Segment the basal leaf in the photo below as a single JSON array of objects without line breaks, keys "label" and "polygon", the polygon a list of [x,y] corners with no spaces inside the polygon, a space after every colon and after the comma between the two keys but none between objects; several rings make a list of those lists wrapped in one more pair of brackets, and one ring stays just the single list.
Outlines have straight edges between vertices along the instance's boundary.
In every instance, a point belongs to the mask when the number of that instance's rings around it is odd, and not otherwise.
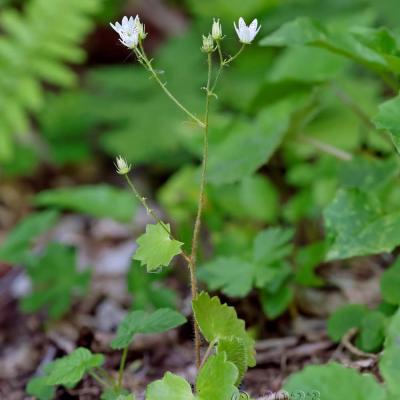
[{"label": "basal leaf", "polygon": [[149,224],[146,228],[146,233],[141,236],[137,239],[138,248],[134,256],[134,259],[141,261],[142,265],[146,265],[148,272],[157,270],[164,266],[168,266],[170,263],[173,257],[181,253],[181,246],[184,244],[174,239],[173,240],[164,228],[165,227],[170,231],[170,225],[165,223],[163,227],[160,223],[155,225]]},{"label": "basal leaf", "polygon": [[208,342],[218,342],[220,339],[228,337],[236,337],[243,340],[246,345],[246,350],[248,361],[250,367],[255,365],[255,359],[254,340],[248,334],[245,329],[245,325],[244,321],[238,318],[234,308],[220,302],[218,297],[211,297],[205,292],[201,292],[193,301],[193,309],[196,320],[202,333]]},{"label": "basal leaf", "polygon": [[260,297],[261,303],[264,311],[266,315],[269,319],[273,319],[277,318],[282,315],[293,301],[294,297],[294,293],[293,288],[289,286],[284,284],[277,290],[273,292],[266,289],[261,290]]},{"label": "basal leaf", "polygon": [[146,400],[195,400],[190,384],[183,378],[174,374],[167,372],[162,379],[151,383],[147,388],[146,393]]},{"label": "basal leaf", "polygon": [[237,391],[235,384],[238,378],[238,370],[232,362],[228,361],[224,352],[222,352],[208,358],[206,362],[199,372],[196,383],[196,387],[198,398],[200,400],[231,400]]},{"label": "basal leaf", "polygon": [[317,242],[305,247],[301,248],[298,252],[296,256],[296,264],[295,279],[298,284],[308,287],[318,287],[323,285],[324,283],[323,279],[314,272],[324,260],[327,249],[326,243],[321,241],[322,242]]},{"label": "basal leaf", "polygon": [[380,350],[384,341],[385,335],[385,330],[387,319],[383,313],[379,311],[369,311],[364,317],[361,323],[359,339],[357,343],[363,351],[368,352],[376,352]]},{"label": "basal leaf", "polygon": [[343,399],[362,400],[366,399],[373,400],[385,400],[386,396],[385,390],[377,381],[374,376],[367,374],[360,374],[357,370],[345,367],[336,363],[317,366],[308,366],[302,371],[290,376],[283,388],[290,393],[306,393],[313,397],[325,400],[336,400]]},{"label": "basal leaf", "polygon": [[55,393],[55,388],[46,384],[46,376],[38,376],[29,380],[26,389],[27,394],[32,395],[30,396],[35,396],[36,399],[41,400],[50,400],[54,399]]},{"label": "basal leaf", "polygon": [[134,335],[139,333],[146,334],[160,333],[172,329],[185,323],[186,319],[183,315],[174,310],[163,308],[165,309],[160,309],[152,313],[148,313],[143,311],[134,311],[128,314],[119,325],[116,336],[111,343],[111,347],[114,349],[121,349],[127,347],[133,339]]},{"label": "basal leaf", "polygon": [[101,366],[104,362],[104,356],[100,354],[93,354],[88,349],[80,347],[78,348],[68,355],[55,361],[53,366],[46,379],[46,383],[49,385],[70,385],[78,383],[83,377],[87,373],[93,369]]},{"label": "basal leaf", "polygon": [[35,240],[42,234],[53,227],[57,221],[58,217],[58,213],[54,211],[45,211],[32,214],[26,217],[14,227],[14,228],[8,235],[0,248],[0,260],[4,262],[16,263],[24,261],[28,256],[31,246]]},{"label": "basal leaf", "polygon": [[137,205],[135,198],[129,192],[104,184],[98,185],[89,185],[77,187],[54,189],[41,192],[35,197],[34,201],[36,205],[84,213],[99,218],[111,218],[123,222],[130,222],[134,215]]}]

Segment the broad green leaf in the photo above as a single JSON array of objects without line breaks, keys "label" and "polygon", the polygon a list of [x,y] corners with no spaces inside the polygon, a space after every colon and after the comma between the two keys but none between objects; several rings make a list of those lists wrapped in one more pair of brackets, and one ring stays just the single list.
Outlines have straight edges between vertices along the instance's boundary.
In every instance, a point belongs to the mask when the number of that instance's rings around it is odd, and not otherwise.
[{"label": "broad green leaf", "polygon": [[248,334],[245,329],[245,325],[244,321],[238,318],[234,308],[220,302],[218,297],[211,297],[205,292],[201,292],[193,301],[193,309],[195,317],[201,331],[205,338],[209,343],[218,341],[223,338],[230,337],[236,337],[243,340],[246,345],[246,350],[248,361],[250,367],[255,365],[255,359],[254,340]]},{"label": "broad green leaf", "polygon": [[398,152],[400,152],[400,95],[385,102],[379,106],[379,111],[377,115],[374,119],[375,124],[379,129],[383,129],[389,131],[391,135],[392,140]]},{"label": "broad green leaf", "polygon": [[367,374],[360,374],[357,370],[345,367],[336,363],[317,366],[309,366],[300,372],[296,373],[290,377],[284,386],[285,390],[290,393],[306,393],[313,397],[323,400],[340,400],[344,399],[359,400],[385,400],[386,396],[385,390],[377,381],[374,376]]},{"label": "broad green leaf", "polygon": [[236,367],[238,371],[238,376],[235,385],[238,386],[242,380],[247,370],[248,363],[247,360],[246,344],[242,339],[235,337],[228,337],[219,340],[217,347],[217,353],[225,352],[228,361],[232,362]]},{"label": "broad green leaf", "polygon": [[237,391],[235,384],[238,378],[238,370],[232,362],[228,361],[224,352],[222,352],[208,358],[206,362],[199,372],[196,382],[196,389],[199,400],[231,400]]},{"label": "broad green leaf", "polygon": [[317,275],[316,275],[315,271],[320,265],[324,261],[327,249],[326,243],[321,241],[322,242],[317,242],[305,247],[301,248],[298,252],[296,256],[296,262],[295,281],[299,284],[307,287],[321,287],[324,283],[323,279]]},{"label": "broad green leaf", "polygon": [[75,250],[53,242],[49,246],[43,256],[31,258],[27,266],[27,271],[32,281],[32,292],[22,299],[21,307],[24,312],[34,312],[43,308],[47,310],[50,318],[58,318],[68,311],[75,296],[82,296],[86,291],[88,287],[90,279],[90,271],[85,271],[81,272],[77,270],[77,263]]},{"label": "broad green leaf", "polygon": [[342,307],[335,311],[330,317],[328,321],[328,333],[333,341],[339,342],[348,331],[353,328],[360,328],[364,317],[368,314],[368,310],[364,305],[356,304],[350,304]]},{"label": "broad green leaf", "polygon": [[101,354],[94,354],[85,348],[79,347],[68,355],[55,361],[53,367],[50,371],[46,379],[46,383],[49,385],[69,385],[78,383],[83,378],[85,374],[96,368],[100,367],[104,362],[104,356]]},{"label": "broad green leaf", "polygon": [[34,199],[35,204],[39,206],[51,207],[63,210],[71,210],[77,212],[84,213],[99,218],[109,217],[122,222],[130,222],[134,215],[137,206],[137,202],[134,197],[129,192],[104,184],[98,185],[91,185],[69,188],[54,189],[41,192]]},{"label": "broad green leaf", "polygon": [[381,374],[387,386],[390,395],[389,399],[394,400],[400,398],[400,387],[399,383],[400,369],[400,334],[399,336],[400,328],[400,309],[393,317],[388,327],[386,334],[386,339],[383,353],[380,359],[379,365]]},{"label": "broad green leaf", "polygon": [[394,264],[382,274],[381,281],[381,291],[383,299],[387,302],[391,304],[400,305],[400,258],[398,258]]},{"label": "broad green leaf", "polygon": [[335,198],[329,206],[325,209],[324,214],[325,226],[329,237],[332,243],[327,255],[327,260],[350,258],[348,257],[360,256],[392,251],[400,242],[400,213],[385,214],[381,209],[380,203],[372,194],[368,194],[357,190],[339,190]]},{"label": "broad green leaf", "polygon": [[126,389],[122,389],[111,388],[104,390],[101,396],[101,400],[134,400],[136,399],[134,395],[129,393]]},{"label": "broad green leaf", "polygon": [[164,375],[163,379],[152,382],[147,388],[146,393],[146,400],[195,400],[190,384],[183,378],[168,372]]},{"label": "broad green leaf", "polygon": [[148,313],[143,311],[134,311],[128,314],[119,325],[116,336],[111,343],[111,347],[114,349],[122,349],[128,346],[132,341],[135,335],[139,333],[146,334],[160,333],[172,329],[185,323],[186,319],[183,315],[174,310],[163,308],[165,309],[160,309],[152,313]]},{"label": "broad green leaf", "polygon": [[38,237],[50,229],[56,224],[58,217],[58,213],[54,211],[45,211],[32,214],[21,220],[8,235],[0,248],[0,260],[4,262],[15,263],[23,262],[28,257],[31,246]]},{"label": "broad green leaf", "polygon": [[168,266],[173,258],[175,256],[181,253],[181,246],[184,244],[171,238],[167,231],[170,232],[170,228],[169,224],[163,224],[163,226],[159,223],[155,225],[149,224],[146,228],[146,233],[141,236],[137,239],[138,248],[134,256],[135,260],[141,261],[142,265],[146,265],[148,273],[149,272],[157,270],[164,266]]},{"label": "broad green leaf", "polygon": [[257,262],[271,264],[281,260],[291,254],[293,247],[292,241],[294,234],[294,230],[289,228],[273,227],[265,230],[259,233],[254,240],[253,259]]},{"label": "broad green leaf", "polygon": [[206,264],[199,269],[198,275],[201,280],[207,283],[208,287],[212,290],[220,289],[225,294],[232,297],[245,297],[251,290],[253,285],[255,266],[251,263],[241,259],[238,257],[220,257]]},{"label": "broad green leaf", "polygon": [[271,320],[277,318],[282,315],[293,301],[294,297],[294,293],[293,288],[286,284],[280,287],[277,291],[273,292],[266,290],[261,290],[260,297],[261,304],[264,311],[267,317]]},{"label": "broad green leaf", "polygon": [[387,320],[384,314],[379,311],[369,311],[364,317],[361,322],[360,332],[359,339],[357,343],[363,351],[370,352],[376,352],[380,350],[384,341],[385,335],[385,329]]}]

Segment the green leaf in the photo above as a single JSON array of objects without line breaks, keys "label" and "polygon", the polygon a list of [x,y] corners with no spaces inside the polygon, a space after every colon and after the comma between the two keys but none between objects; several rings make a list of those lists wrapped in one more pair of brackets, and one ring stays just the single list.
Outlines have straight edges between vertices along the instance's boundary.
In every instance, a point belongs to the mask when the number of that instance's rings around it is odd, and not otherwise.
[{"label": "green leaf", "polygon": [[364,305],[356,304],[350,304],[342,307],[335,311],[330,317],[328,321],[328,333],[332,340],[338,343],[348,331],[353,328],[360,328],[362,324],[364,317],[368,314],[368,310]]},{"label": "green leaf", "polygon": [[400,152],[400,95],[385,102],[379,106],[379,111],[377,115],[374,119],[374,122],[377,128],[386,130],[390,132],[392,140],[398,152]]},{"label": "green leaf", "polygon": [[400,213],[385,214],[381,209],[380,203],[373,195],[359,191],[354,190],[339,190],[331,204],[324,211],[324,219],[327,232],[332,244],[327,255],[327,260],[350,258],[348,257],[360,256],[392,251],[400,242]]},{"label": "green leaf", "polygon": [[292,241],[294,234],[294,230],[289,228],[273,227],[265,230],[259,233],[254,240],[253,255],[253,259],[257,262],[271,264],[281,260],[291,254],[293,247]]},{"label": "green leaf", "polygon": [[341,399],[364,400],[385,400],[386,393],[384,389],[371,374],[362,374],[355,370],[335,363],[325,365],[317,366],[308,366],[302,371],[290,376],[283,388],[290,393],[306,393],[313,397],[323,400],[337,400]]},{"label": "green leaf", "polygon": [[27,394],[31,396],[35,396],[39,400],[52,400],[55,395],[55,388],[51,386],[47,385],[45,376],[39,376],[30,379],[27,385],[26,390]]},{"label": "green leaf", "polygon": [[368,352],[376,352],[380,350],[384,341],[385,335],[385,329],[387,320],[384,314],[378,311],[369,311],[362,320],[361,325],[359,339],[357,343],[363,351]]},{"label": "green leaf", "polygon": [[381,291],[383,299],[387,302],[391,304],[400,305],[400,258],[398,258],[394,264],[382,274],[381,281]]},{"label": "green leaf", "polygon": [[273,292],[266,290],[261,290],[260,297],[263,309],[268,318],[272,320],[282,315],[293,301],[294,297],[294,293],[293,288],[287,285],[282,285],[277,291]]},{"label": "green leaf", "polygon": [[58,219],[58,213],[54,211],[46,211],[38,213],[34,213],[26,217],[14,227],[14,228],[8,235],[6,239],[0,248],[0,260],[4,262],[15,263],[24,262],[24,260],[28,258],[31,246],[36,239],[55,225]]},{"label": "green leaf", "polygon": [[217,353],[225,353],[228,361],[232,362],[236,367],[238,371],[238,376],[235,385],[238,386],[242,380],[247,370],[248,362],[247,357],[246,346],[245,342],[241,339],[236,337],[227,337],[219,340],[217,347]]},{"label": "green leaf", "polygon": [[174,374],[168,372],[164,375],[163,379],[152,382],[147,388],[146,393],[146,400],[195,400],[190,384],[183,378]]},{"label": "green leaf", "polygon": [[104,362],[104,356],[101,354],[93,354],[86,348],[79,347],[68,355],[55,361],[53,366],[46,379],[46,383],[49,385],[72,385],[78,383],[86,373],[88,373],[93,369],[100,367]]},{"label": "green leaf", "polygon": [[136,399],[134,395],[129,393],[126,389],[121,389],[110,388],[108,389],[104,390],[101,396],[101,400],[134,400]]},{"label": "green leaf", "polygon": [[254,340],[248,334],[245,329],[245,325],[244,321],[238,318],[234,308],[220,302],[218,297],[211,297],[205,292],[201,292],[193,301],[193,309],[196,320],[203,335],[208,342],[218,342],[220,339],[228,337],[236,337],[243,340],[246,345],[246,350],[248,361],[250,367],[255,365],[255,359]]},{"label": "green leaf", "polygon": [[220,257],[206,264],[199,269],[198,278],[207,283],[208,287],[212,290],[220,289],[225,294],[232,297],[244,297],[251,291],[253,284],[255,268],[253,264],[241,259],[237,257]]},{"label": "green leaf", "polygon": [[32,312],[37,311],[43,308],[47,309],[51,318],[58,318],[68,311],[71,305],[73,298],[78,295],[82,296],[87,290],[90,279],[90,271],[81,272],[76,270],[77,263],[75,250],[57,243],[53,243],[48,246],[45,254],[41,257],[36,257],[31,259],[28,264],[27,271],[32,281],[32,292],[22,299],[21,305],[24,312]]},{"label": "green leaf", "polygon": [[384,379],[391,397],[389,397],[390,400],[394,400],[400,398],[400,387],[399,383],[400,369],[400,334],[399,336],[400,328],[400,311],[399,309],[393,317],[388,327],[386,334],[386,340],[384,346],[384,350],[379,363],[380,370],[381,374]]},{"label": "green leaf", "polygon": [[221,352],[208,358],[206,362],[199,372],[196,382],[196,387],[199,400],[231,400],[237,391],[235,384],[238,378],[238,371],[234,364],[228,361],[227,361],[225,352]]},{"label": "green leaf", "polygon": [[84,213],[99,218],[111,218],[123,222],[130,222],[134,215],[137,206],[137,202],[129,192],[104,184],[98,185],[89,185],[77,187],[56,189],[44,191],[40,193],[35,197],[34,202],[37,206],[52,207],[63,210],[69,210]]},{"label": "green leaf", "polygon": [[142,262],[142,265],[146,265],[148,272],[156,271],[163,266],[168,266],[170,263],[173,257],[181,253],[182,242],[172,239],[166,230],[170,231],[170,224],[163,224],[163,226],[159,223],[155,225],[150,224],[146,226],[146,233],[141,236],[137,239],[138,248],[133,258]]},{"label": "green leaf", "polygon": [[173,310],[164,308],[166,309],[160,309],[152,313],[148,313],[143,311],[134,311],[128,314],[119,325],[116,336],[111,343],[111,347],[114,349],[122,349],[129,346],[135,335],[139,333],[146,334],[160,333],[172,329],[185,323],[186,319],[183,315]]}]

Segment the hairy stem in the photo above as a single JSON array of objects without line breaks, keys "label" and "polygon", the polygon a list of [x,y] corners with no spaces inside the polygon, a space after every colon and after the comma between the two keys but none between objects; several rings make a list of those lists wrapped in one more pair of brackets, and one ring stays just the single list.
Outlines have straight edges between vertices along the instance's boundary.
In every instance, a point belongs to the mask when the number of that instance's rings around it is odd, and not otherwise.
[{"label": "hairy stem", "polygon": [[202,128],[205,128],[205,123],[198,118],[185,107],[171,92],[167,89],[166,84],[161,81],[157,73],[153,68],[151,62],[148,58],[141,43],[140,44],[140,49],[135,52],[144,65],[154,78],[168,97],[185,113]]},{"label": "hairy stem", "polygon": [[[206,90],[205,121],[203,147],[203,152],[201,172],[200,188],[197,213],[193,232],[191,254],[191,261],[189,264],[192,296],[193,301],[197,296],[197,281],[196,274],[197,254],[202,215],[204,206],[205,191],[208,154],[208,143],[209,121],[209,112],[210,98],[212,94],[210,90],[211,86],[212,62],[212,57],[211,53],[208,53],[208,74]],[[201,341],[199,329],[195,320],[194,323],[195,346],[196,360],[196,364],[199,369],[201,363],[200,358],[200,353]]]},{"label": "hairy stem", "polygon": [[[160,224],[164,230],[168,234],[171,239],[176,240],[174,236],[171,233],[167,226],[147,203],[147,199],[139,193],[135,186],[127,174],[124,174],[125,178],[129,186],[132,190],[135,196],[143,206],[148,214],[149,215],[154,219],[156,223]],[[183,251],[182,250],[182,255],[185,260],[190,264],[191,260],[189,256]]]}]

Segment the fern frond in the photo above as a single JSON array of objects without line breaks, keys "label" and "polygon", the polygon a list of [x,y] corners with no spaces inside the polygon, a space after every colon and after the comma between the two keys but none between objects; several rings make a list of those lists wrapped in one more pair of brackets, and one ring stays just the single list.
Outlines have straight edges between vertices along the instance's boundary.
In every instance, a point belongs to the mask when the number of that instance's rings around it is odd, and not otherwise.
[{"label": "fern frond", "polygon": [[26,132],[29,127],[29,113],[39,111],[43,106],[43,98],[44,94],[42,82],[64,87],[73,85],[76,81],[76,76],[67,64],[81,63],[85,58],[85,52],[79,46],[84,37],[89,33],[93,26],[93,17],[101,5],[101,0],[30,0],[22,13],[10,8],[2,12],[0,19],[0,29],[5,33],[0,39],[0,160],[11,159],[14,135]]}]

